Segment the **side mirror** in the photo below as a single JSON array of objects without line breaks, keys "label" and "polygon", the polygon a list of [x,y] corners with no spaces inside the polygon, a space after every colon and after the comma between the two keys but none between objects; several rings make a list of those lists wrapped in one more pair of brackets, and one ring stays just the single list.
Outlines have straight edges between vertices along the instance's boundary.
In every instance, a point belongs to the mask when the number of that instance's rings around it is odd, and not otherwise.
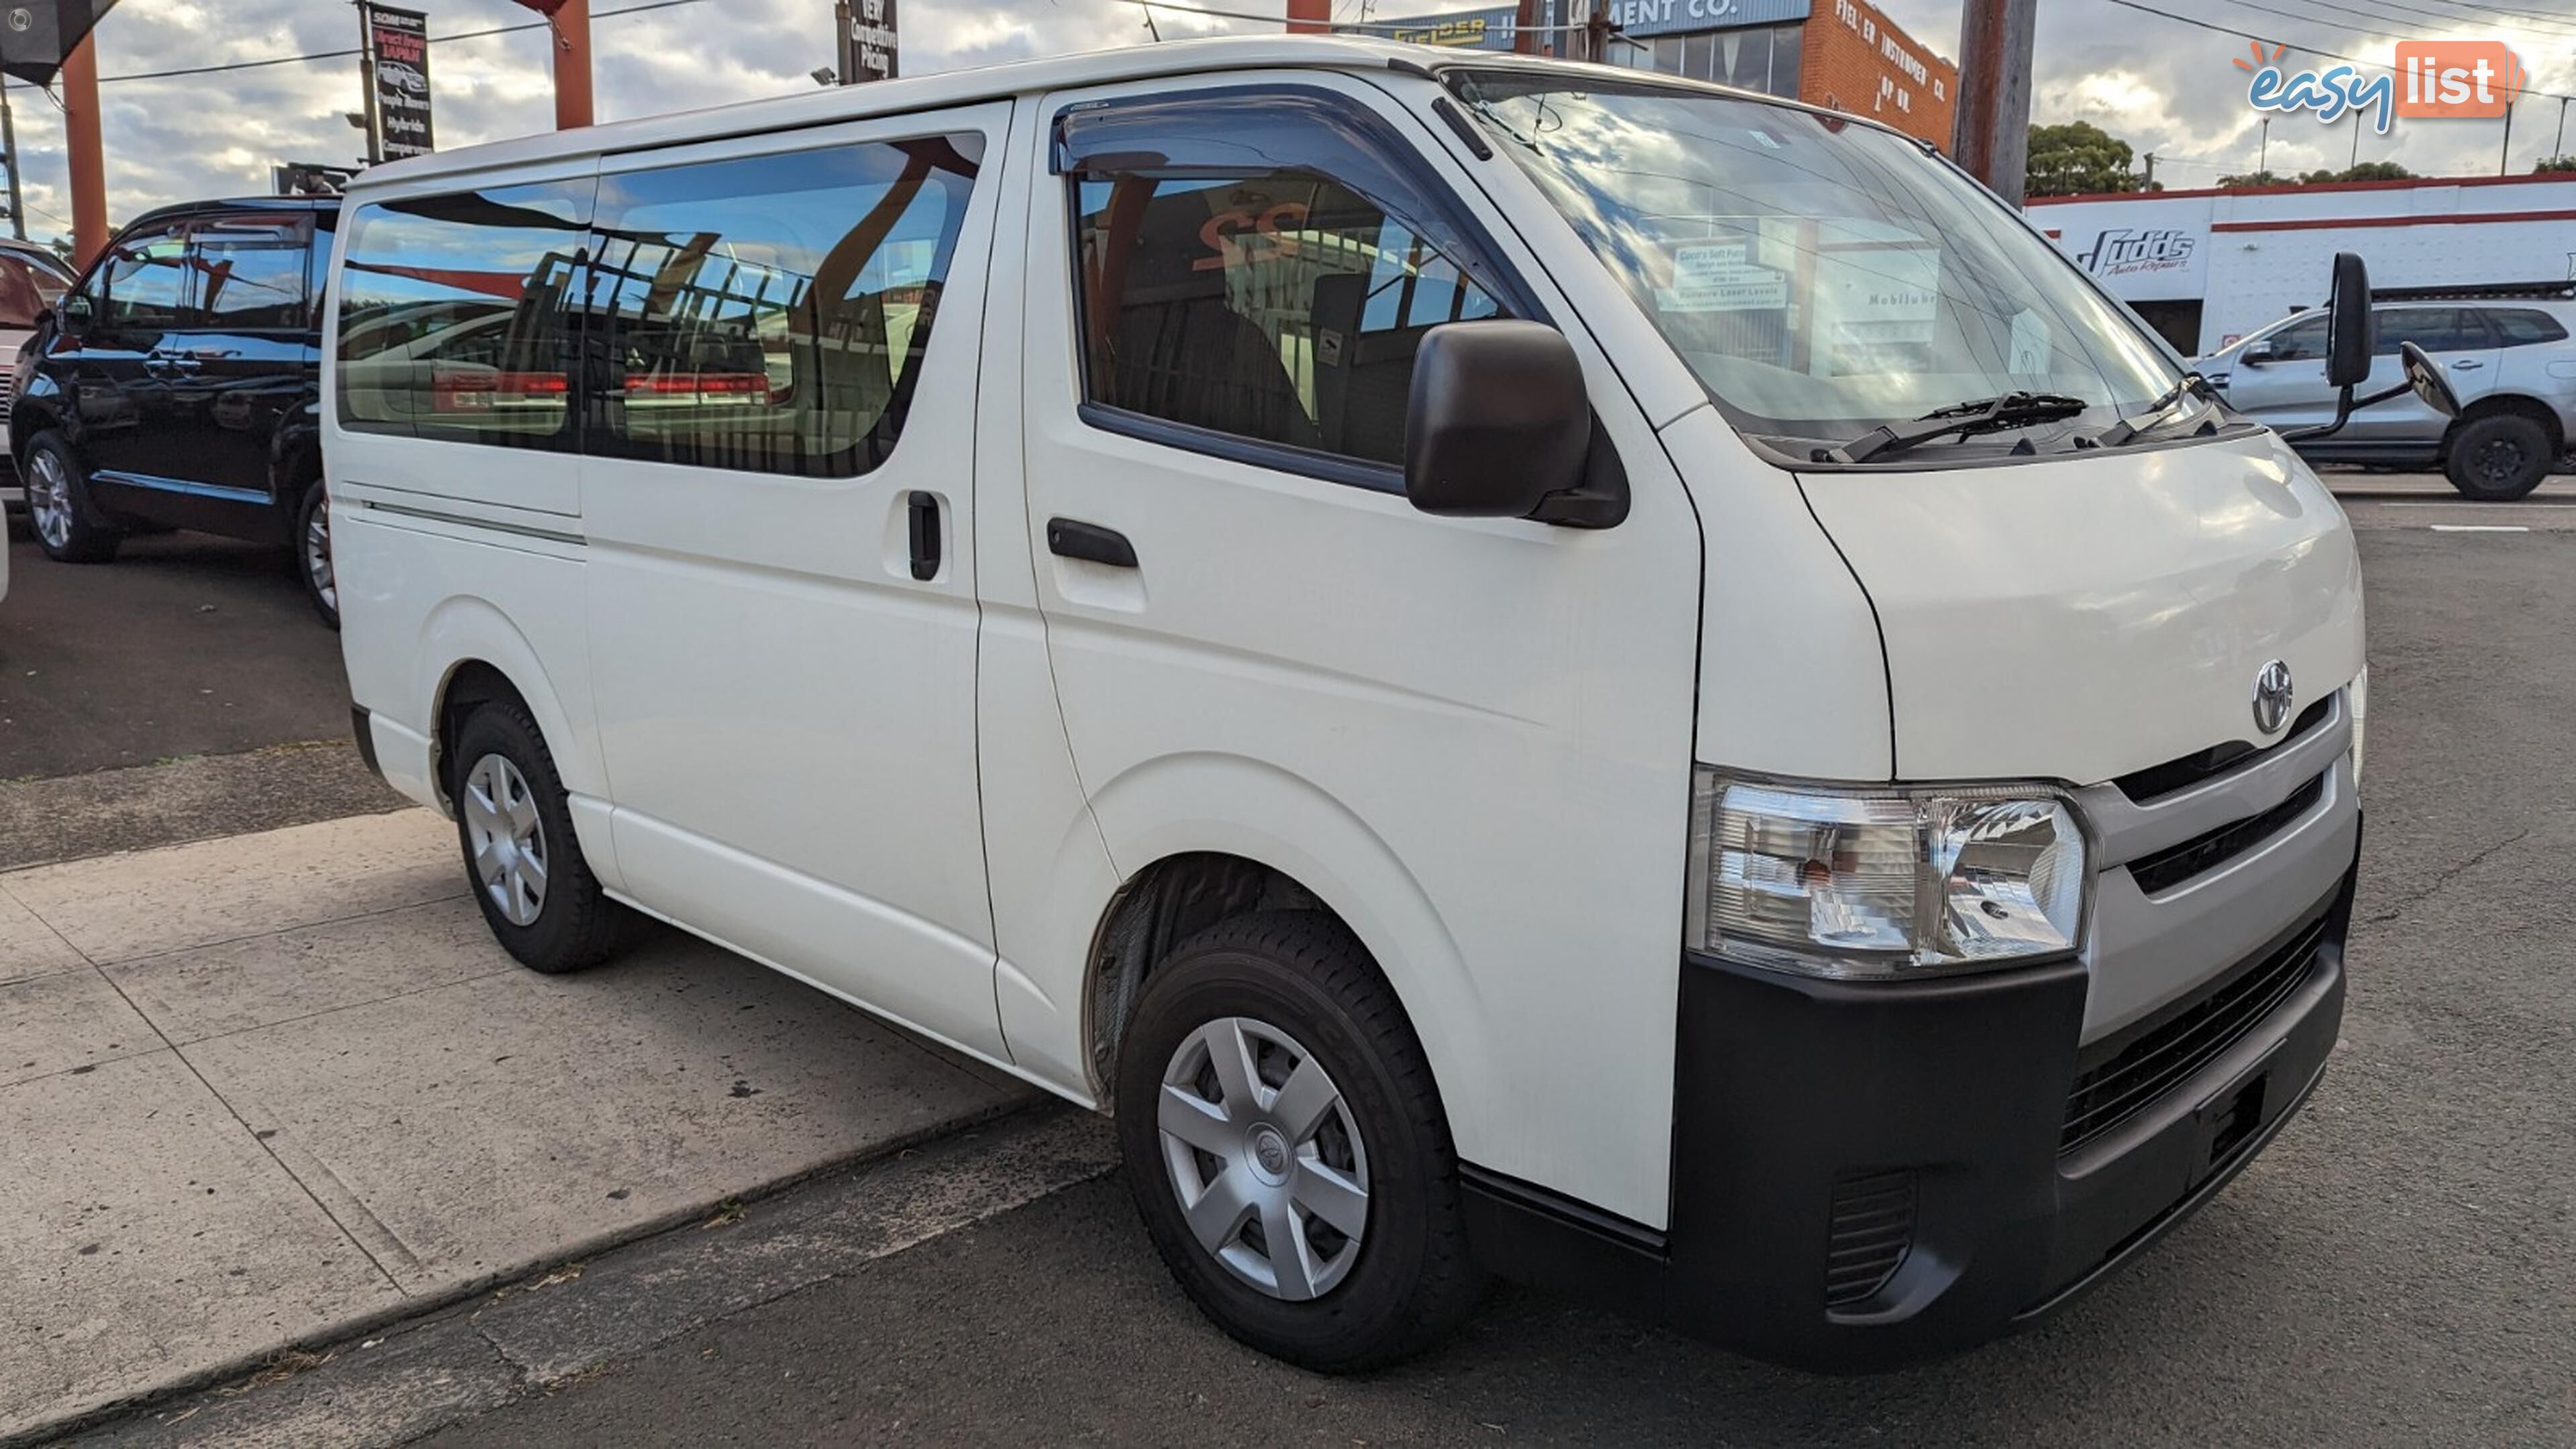
[{"label": "side mirror", "polygon": [[2272,343],[2264,342],[2247,347],[2239,354],[2236,360],[2238,364],[2249,367],[2260,367],[2268,364],[2276,359],[2276,353]]},{"label": "side mirror", "polygon": [[1591,440],[1591,416],[1579,360],[1564,336],[1543,324],[1515,319],[1446,323],[1426,332],[1416,355],[1408,402],[1404,467],[1407,497],[1417,509],[1439,516],[1525,517],[1538,511],[1550,495],[1582,487]]},{"label": "side mirror", "polygon": [[2330,386],[2349,389],[2369,377],[2374,343],[2370,287],[2364,262],[2356,253],[2340,252],[2334,257],[2329,312],[2326,378]]},{"label": "side mirror", "polygon": [[85,330],[94,319],[94,307],[86,294],[75,292],[65,297],[61,306],[61,316],[66,332],[75,333]]},{"label": "side mirror", "polygon": [[2399,347],[2407,387],[2422,401],[2444,417],[2456,417],[2460,411],[2459,401],[2442,371],[2419,345],[2411,341],[2402,341]]}]

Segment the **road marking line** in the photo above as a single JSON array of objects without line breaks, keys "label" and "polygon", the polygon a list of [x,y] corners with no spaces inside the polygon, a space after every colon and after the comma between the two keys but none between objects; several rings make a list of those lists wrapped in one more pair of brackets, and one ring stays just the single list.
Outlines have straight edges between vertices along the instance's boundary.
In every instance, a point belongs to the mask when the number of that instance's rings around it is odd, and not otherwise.
[{"label": "road marking line", "polygon": [[2529,527],[2514,525],[2481,525],[2431,524],[2430,531],[2462,533],[2526,533],[2531,531]]},{"label": "road marking line", "polygon": [[2467,500],[2400,500],[2378,499],[2373,501],[2383,507],[2416,507],[2469,508],[2473,509],[2519,507],[2549,507],[2566,506],[2545,500],[2504,503],[2483,503]]}]

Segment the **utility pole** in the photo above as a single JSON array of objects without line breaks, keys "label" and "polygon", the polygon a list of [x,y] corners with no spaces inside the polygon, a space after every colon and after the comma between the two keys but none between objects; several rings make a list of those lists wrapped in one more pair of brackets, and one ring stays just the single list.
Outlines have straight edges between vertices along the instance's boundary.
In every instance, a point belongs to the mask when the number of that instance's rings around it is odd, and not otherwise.
[{"label": "utility pole", "polygon": [[1331,28],[1331,0],[1286,0],[1286,30],[1292,34],[1308,33],[1317,34],[1329,33]]},{"label": "utility pole", "polygon": [[2358,147],[2362,128],[2361,111],[2357,108],[2352,111],[2352,126],[2353,134],[2351,156],[2348,167],[2358,168]]},{"label": "utility pole", "polygon": [[2155,170],[2156,158],[2154,153],[2145,153],[2143,157],[2144,165],[2144,174],[2141,186],[2141,191],[2153,191],[2155,187]]},{"label": "utility pole", "polygon": [[2560,116],[2558,122],[2556,137],[2551,153],[2553,158],[2564,155],[2564,138],[2567,110],[2570,98],[2562,96]]},{"label": "utility pole", "polygon": [[2515,101],[2518,97],[2508,99],[2504,108],[2502,149],[2500,153],[2499,168],[2499,176],[2507,175],[2509,171],[2512,120]]},{"label": "utility pole", "polygon": [[0,82],[0,152],[4,152],[8,176],[8,210],[14,237],[23,241],[27,236],[20,173],[19,156],[14,134],[14,120],[5,84]]},{"label": "utility pole", "polygon": [[2267,173],[2268,149],[2268,131],[2269,119],[2267,115],[2261,121],[2261,139],[2258,151],[2258,165],[2256,174],[2259,178]]},{"label": "utility pole", "polygon": [[853,18],[850,0],[836,0],[834,8],[836,31],[835,43],[836,49],[835,67],[841,84],[847,85],[856,81],[856,55],[853,43]]},{"label": "utility pole", "polygon": [[1965,0],[1961,41],[1960,94],[1955,120],[1952,151],[1955,160],[2001,198],[2018,209],[2025,193],[2036,0]]}]

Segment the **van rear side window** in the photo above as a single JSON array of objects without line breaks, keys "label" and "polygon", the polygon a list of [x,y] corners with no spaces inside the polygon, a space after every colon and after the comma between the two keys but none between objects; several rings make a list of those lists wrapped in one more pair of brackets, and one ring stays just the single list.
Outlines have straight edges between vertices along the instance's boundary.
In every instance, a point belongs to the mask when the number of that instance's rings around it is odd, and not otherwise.
[{"label": "van rear side window", "polygon": [[975,178],[978,136],[857,145],[607,175],[600,185],[591,286],[592,326],[603,335],[588,452],[659,462],[818,477],[853,477],[884,462],[899,435]]},{"label": "van rear side window", "polygon": [[585,244],[594,183],[584,180],[399,200],[360,208],[346,249],[338,330],[337,416],[351,430],[565,451],[576,447],[571,400],[575,360],[568,299],[578,295],[576,274]]}]

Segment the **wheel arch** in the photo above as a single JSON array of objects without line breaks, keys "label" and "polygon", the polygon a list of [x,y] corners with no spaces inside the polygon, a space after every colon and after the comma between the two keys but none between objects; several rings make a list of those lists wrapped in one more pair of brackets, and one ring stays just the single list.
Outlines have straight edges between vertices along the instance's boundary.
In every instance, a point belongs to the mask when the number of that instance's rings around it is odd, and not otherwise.
[{"label": "wheel arch", "polygon": [[431,777],[445,807],[451,808],[448,756],[466,707],[495,698],[516,699],[536,724],[569,791],[604,797],[604,780],[590,749],[589,736],[577,731],[535,649],[502,612],[483,600],[460,597],[443,602],[426,620],[422,632],[423,667],[415,677],[433,680],[423,717],[432,741]]},{"label": "wheel arch", "polygon": [[1462,1156],[1473,1156],[1483,1131],[1458,1115],[1492,1067],[1485,1003],[1441,914],[1393,849],[1353,811],[1312,783],[1266,763],[1235,756],[1195,755],[1166,759],[1131,771],[1094,794],[1093,809],[1122,882],[1098,912],[1082,970],[1081,1014],[1086,1071],[1096,1101],[1114,1103],[1116,1055],[1139,994],[1174,946],[1219,921],[1262,910],[1314,908],[1334,916],[1357,938],[1406,1014],[1452,1115],[1451,1128]]},{"label": "wheel arch", "polygon": [[2464,407],[2445,429],[2442,449],[2445,462],[2460,432],[2474,422],[2493,416],[2510,415],[2526,417],[2541,426],[2551,441],[2553,454],[2563,454],[2569,444],[2558,412],[2544,401],[2522,394],[2497,394],[2480,398]]}]

